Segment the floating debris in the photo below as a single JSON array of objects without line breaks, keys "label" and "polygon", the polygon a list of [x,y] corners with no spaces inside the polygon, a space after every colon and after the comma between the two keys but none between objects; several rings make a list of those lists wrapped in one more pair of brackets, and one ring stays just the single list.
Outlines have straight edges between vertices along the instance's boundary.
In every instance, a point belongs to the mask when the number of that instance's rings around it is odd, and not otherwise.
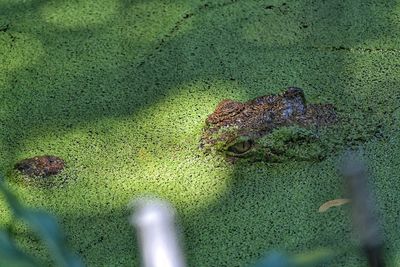
[{"label": "floating debris", "polygon": [[345,204],[346,204],[350,203],[350,199],[334,199],[336,200],[331,200],[326,202],[319,207],[318,212],[325,212],[332,207],[341,206]]},{"label": "floating debris", "polygon": [[15,165],[15,169],[21,172],[21,173],[30,177],[47,177],[52,175],[56,175],[61,172],[65,168],[65,164],[64,160],[56,156],[43,155],[45,156],[38,156],[31,158],[22,160]]}]

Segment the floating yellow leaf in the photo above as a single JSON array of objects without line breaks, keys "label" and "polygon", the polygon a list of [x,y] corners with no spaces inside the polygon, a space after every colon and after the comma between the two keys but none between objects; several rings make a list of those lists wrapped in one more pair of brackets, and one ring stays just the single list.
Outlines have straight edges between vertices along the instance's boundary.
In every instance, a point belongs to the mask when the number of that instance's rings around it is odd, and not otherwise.
[{"label": "floating yellow leaf", "polygon": [[336,200],[331,200],[326,202],[319,207],[318,212],[325,212],[330,208],[336,206],[340,206],[346,204],[350,202],[350,199],[334,199]]}]

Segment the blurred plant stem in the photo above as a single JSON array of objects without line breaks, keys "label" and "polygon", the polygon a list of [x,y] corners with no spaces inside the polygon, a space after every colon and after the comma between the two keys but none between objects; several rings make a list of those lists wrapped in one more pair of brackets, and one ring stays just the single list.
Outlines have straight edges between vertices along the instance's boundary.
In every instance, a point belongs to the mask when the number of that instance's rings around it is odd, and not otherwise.
[{"label": "blurred plant stem", "polygon": [[368,172],[367,167],[363,160],[360,152],[348,152],[345,156],[341,169],[341,173],[344,178],[347,192],[351,200],[352,214],[352,219],[355,230],[359,237],[360,245],[367,257],[368,261],[370,267],[384,267],[384,255],[383,255],[384,243],[381,226],[378,215],[374,194],[368,183]]}]

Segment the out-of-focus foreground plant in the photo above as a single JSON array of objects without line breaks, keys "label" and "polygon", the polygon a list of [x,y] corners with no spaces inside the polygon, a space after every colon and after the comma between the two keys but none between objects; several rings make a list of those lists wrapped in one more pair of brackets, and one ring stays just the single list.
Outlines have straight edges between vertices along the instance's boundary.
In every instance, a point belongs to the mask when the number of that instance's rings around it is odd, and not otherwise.
[{"label": "out-of-focus foreground plant", "polygon": [[308,252],[293,256],[290,256],[286,254],[281,252],[275,251],[269,253],[260,261],[253,267],[313,267],[320,266],[320,264],[326,263],[330,261],[333,257],[337,255],[333,250],[327,249],[320,249],[310,252]]},{"label": "out-of-focus foreground plant", "polygon": [[[46,212],[30,208],[23,206],[19,201],[9,190],[4,183],[4,177],[0,176],[0,190],[10,208],[15,219],[23,221],[46,245],[52,258],[56,266],[65,267],[79,267],[84,266],[80,259],[68,249],[65,238],[55,218]],[[44,266],[44,264],[19,248],[14,241],[8,230],[0,230],[0,266],[19,267],[35,267]]]}]

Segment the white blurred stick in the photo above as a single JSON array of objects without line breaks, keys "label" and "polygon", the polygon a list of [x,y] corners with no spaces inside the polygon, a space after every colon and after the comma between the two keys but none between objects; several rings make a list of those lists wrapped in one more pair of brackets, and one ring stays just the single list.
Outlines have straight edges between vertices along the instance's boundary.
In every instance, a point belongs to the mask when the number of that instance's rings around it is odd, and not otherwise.
[{"label": "white blurred stick", "polygon": [[154,198],[143,198],[133,202],[134,211],[130,220],[131,223],[136,229],[141,251],[143,267],[185,267],[186,265],[178,239],[175,218],[175,211],[168,202]]}]

